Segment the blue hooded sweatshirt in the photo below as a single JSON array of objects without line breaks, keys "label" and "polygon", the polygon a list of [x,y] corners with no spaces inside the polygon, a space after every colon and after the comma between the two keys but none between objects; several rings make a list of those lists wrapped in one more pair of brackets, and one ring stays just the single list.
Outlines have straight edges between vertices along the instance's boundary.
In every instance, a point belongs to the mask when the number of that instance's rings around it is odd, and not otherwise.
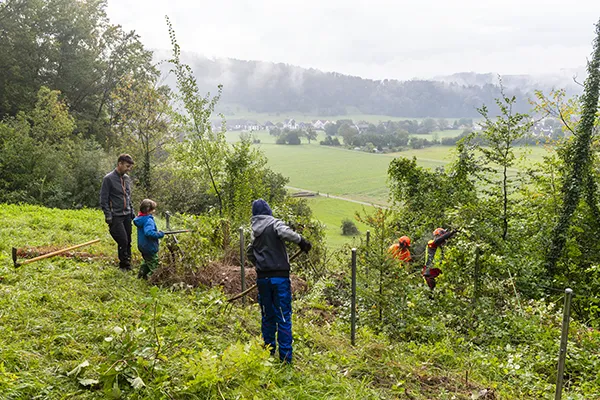
[{"label": "blue hooded sweatshirt", "polygon": [[158,253],[159,247],[158,239],[163,238],[165,233],[158,231],[153,217],[150,213],[146,215],[140,215],[133,220],[133,222],[137,228],[138,236],[138,249],[143,254],[151,254]]}]

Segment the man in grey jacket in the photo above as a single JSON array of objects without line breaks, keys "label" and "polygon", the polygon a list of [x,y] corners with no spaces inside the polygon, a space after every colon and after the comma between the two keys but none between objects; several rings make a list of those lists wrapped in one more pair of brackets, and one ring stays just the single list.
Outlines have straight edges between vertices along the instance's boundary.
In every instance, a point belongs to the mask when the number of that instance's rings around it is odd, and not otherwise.
[{"label": "man in grey jacket", "polygon": [[131,180],[127,173],[131,171],[134,163],[132,157],[128,154],[121,154],[118,158],[117,163],[117,167],[103,178],[100,194],[100,204],[105,216],[105,221],[109,227],[109,231],[118,246],[119,267],[123,270],[131,270],[131,243],[132,221],[135,216],[131,200]]},{"label": "man in grey jacket", "polygon": [[292,332],[291,283],[289,278],[290,264],[284,241],[290,241],[298,244],[302,251],[308,252],[312,246],[309,242],[278,219],[274,218],[267,202],[261,198],[253,202],[252,207],[253,216],[251,221],[252,233],[251,244],[248,250],[248,258],[256,266],[257,280],[262,317],[261,329],[265,344],[274,356],[276,345],[276,333],[280,360],[287,363],[292,363]]}]

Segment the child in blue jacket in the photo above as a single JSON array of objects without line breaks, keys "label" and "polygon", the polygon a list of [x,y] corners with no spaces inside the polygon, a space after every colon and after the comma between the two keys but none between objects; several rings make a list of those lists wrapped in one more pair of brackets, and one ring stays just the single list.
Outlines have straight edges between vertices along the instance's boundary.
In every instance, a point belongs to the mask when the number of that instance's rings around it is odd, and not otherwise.
[{"label": "child in blue jacket", "polygon": [[138,278],[147,279],[158,267],[159,259],[158,261],[159,240],[165,236],[164,232],[158,231],[153,215],[156,210],[157,203],[150,199],[145,199],[141,202],[139,215],[132,221],[137,228],[138,235],[138,249],[142,254],[144,261],[143,261],[138,274]]}]

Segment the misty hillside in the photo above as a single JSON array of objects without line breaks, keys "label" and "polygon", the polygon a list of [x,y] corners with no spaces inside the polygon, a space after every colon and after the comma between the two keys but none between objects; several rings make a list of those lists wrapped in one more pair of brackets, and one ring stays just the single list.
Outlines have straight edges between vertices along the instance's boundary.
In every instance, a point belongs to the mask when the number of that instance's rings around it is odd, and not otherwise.
[{"label": "misty hillside", "polygon": [[[526,92],[539,89],[546,91],[553,88],[558,88],[565,89],[570,95],[580,94],[582,89],[578,83],[582,83],[587,76],[587,72],[584,67],[573,69],[562,69],[555,74],[537,75],[501,75],[502,81],[504,87],[510,89],[520,88]],[[497,85],[499,81],[499,75],[494,73],[488,73],[463,72],[445,76],[436,76],[432,80],[447,83],[452,83],[465,86],[482,86],[488,84],[492,84]]]},{"label": "misty hillside", "polygon": [[[346,114],[349,107],[362,113],[416,118],[423,117],[478,117],[477,108],[485,104],[494,112],[494,100],[500,94],[496,75],[467,73],[441,77],[437,80],[375,80],[299,67],[288,64],[230,59],[212,59],[189,53],[184,55],[184,61],[192,66],[202,91],[215,93],[217,84],[223,84],[223,94],[220,104],[234,104],[246,107],[248,111],[261,113],[288,112],[302,112],[325,116]],[[558,85],[543,83],[527,76],[504,76],[507,94],[516,95],[519,100],[516,111],[527,112],[531,108],[527,100],[535,89],[549,89]],[[157,58],[167,59],[169,54],[157,52]],[[171,76],[167,81],[174,87]],[[167,64],[163,64],[163,69],[168,70]]]}]

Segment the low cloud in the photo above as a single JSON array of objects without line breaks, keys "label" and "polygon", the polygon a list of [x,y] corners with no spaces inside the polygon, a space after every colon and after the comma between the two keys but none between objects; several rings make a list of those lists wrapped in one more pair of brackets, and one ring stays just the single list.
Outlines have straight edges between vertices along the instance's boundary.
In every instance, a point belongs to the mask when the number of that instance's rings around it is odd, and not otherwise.
[{"label": "low cloud", "polygon": [[[401,2],[390,0],[292,0],[283,2],[278,0],[225,0],[209,2],[199,2],[192,0],[111,0],[107,10],[112,21],[139,32],[146,46],[153,48],[170,48],[164,14],[170,15],[180,44],[184,50],[213,57],[280,62],[379,79],[386,78],[409,79],[413,77],[426,77],[463,71],[513,73],[548,73],[582,65],[591,51],[595,23],[600,15],[600,2],[593,0],[577,0],[568,4],[553,0],[510,0],[483,2],[477,0]],[[257,83],[275,71],[257,70],[253,78]],[[300,73],[295,79],[302,80]]]}]

